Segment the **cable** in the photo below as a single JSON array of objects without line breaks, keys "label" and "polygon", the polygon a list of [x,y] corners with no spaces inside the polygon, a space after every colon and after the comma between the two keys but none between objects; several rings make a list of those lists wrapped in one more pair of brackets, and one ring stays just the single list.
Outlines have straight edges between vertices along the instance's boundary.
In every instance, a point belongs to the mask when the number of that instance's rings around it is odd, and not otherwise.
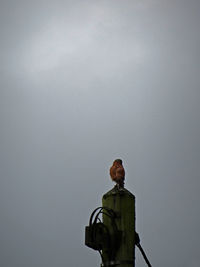
[{"label": "cable", "polygon": [[[103,249],[101,240],[99,244],[95,245],[95,243],[99,235],[99,230],[101,233],[102,229],[105,235],[104,236],[106,239],[106,250],[108,250],[109,258],[109,260],[112,260],[114,256],[117,242],[117,240],[115,240],[115,237],[118,236],[118,230],[117,225],[115,219],[117,218],[117,214],[111,209],[106,207],[97,207],[92,213],[89,220],[89,227],[91,230],[91,234],[90,232],[92,243],[93,241],[93,246],[89,246],[91,247],[99,252],[100,255],[102,260],[102,263],[105,264],[105,260],[103,256],[102,249]],[[108,217],[111,222],[112,228],[110,229],[103,223],[99,217],[101,215],[103,215]]]},{"label": "cable", "polygon": [[140,239],[138,233],[135,233],[136,246],[138,247],[144,259],[148,266],[148,267],[152,267],[152,266],[149,261],[141,245],[140,244]]}]

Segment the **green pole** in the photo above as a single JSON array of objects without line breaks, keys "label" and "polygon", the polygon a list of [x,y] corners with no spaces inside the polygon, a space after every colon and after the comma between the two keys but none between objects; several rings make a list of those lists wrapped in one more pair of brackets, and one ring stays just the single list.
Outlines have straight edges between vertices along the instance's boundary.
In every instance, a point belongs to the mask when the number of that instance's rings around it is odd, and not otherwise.
[{"label": "green pole", "polygon": [[[102,257],[104,260],[102,266],[106,266],[129,267],[135,267],[135,196],[126,189],[122,187],[118,187],[117,184],[115,187],[104,195],[102,199],[102,205],[103,207],[112,209],[117,215],[116,222],[118,230],[121,232],[120,244],[118,248],[115,253],[114,258],[110,259],[107,251],[103,249],[102,252]],[[108,228],[112,232],[113,227],[112,222],[109,217],[103,214],[103,222]]]}]

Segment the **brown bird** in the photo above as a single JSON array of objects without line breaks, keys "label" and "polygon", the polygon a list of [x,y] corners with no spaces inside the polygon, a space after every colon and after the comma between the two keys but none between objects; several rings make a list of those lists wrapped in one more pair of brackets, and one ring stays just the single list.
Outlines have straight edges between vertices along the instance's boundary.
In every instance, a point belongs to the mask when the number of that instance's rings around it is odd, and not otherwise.
[{"label": "brown bird", "polygon": [[125,173],[125,172],[124,168],[122,164],[122,160],[120,159],[116,159],[113,163],[113,164],[110,169],[110,173],[111,179],[115,182],[116,182],[119,187],[124,187]]}]

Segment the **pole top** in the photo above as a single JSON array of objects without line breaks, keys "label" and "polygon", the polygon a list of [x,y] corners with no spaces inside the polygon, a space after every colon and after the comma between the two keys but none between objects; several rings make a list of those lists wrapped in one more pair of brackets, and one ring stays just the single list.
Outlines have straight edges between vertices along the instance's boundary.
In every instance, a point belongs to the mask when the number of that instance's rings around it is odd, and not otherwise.
[{"label": "pole top", "polygon": [[125,188],[123,187],[119,187],[117,183],[112,189],[103,195],[103,199],[106,199],[111,196],[120,195],[120,196],[127,195],[135,199],[135,196],[129,191]]}]

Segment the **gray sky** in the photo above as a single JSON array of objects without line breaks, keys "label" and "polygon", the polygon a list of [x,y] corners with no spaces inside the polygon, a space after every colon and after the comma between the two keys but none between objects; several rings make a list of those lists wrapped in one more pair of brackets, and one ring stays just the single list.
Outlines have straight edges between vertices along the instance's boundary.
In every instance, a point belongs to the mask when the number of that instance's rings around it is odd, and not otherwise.
[{"label": "gray sky", "polygon": [[[84,228],[92,211],[101,204],[101,196],[114,186],[107,173],[114,158],[122,158],[126,169],[126,188],[136,195],[137,230],[140,234],[142,244],[151,262],[154,267],[199,267],[199,239],[200,211],[199,205],[200,171],[200,147],[199,94],[200,39],[199,24],[200,2],[196,0],[185,1],[143,0],[61,1],[28,1],[0,0],[0,35],[1,39],[0,60],[0,146],[0,210],[1,214],[0,235],[0,267],[11,267],[100,266],[100,257],[96,252],[84,246]],[[146,266],[138,250],[136,256],[136,267]]]}]

